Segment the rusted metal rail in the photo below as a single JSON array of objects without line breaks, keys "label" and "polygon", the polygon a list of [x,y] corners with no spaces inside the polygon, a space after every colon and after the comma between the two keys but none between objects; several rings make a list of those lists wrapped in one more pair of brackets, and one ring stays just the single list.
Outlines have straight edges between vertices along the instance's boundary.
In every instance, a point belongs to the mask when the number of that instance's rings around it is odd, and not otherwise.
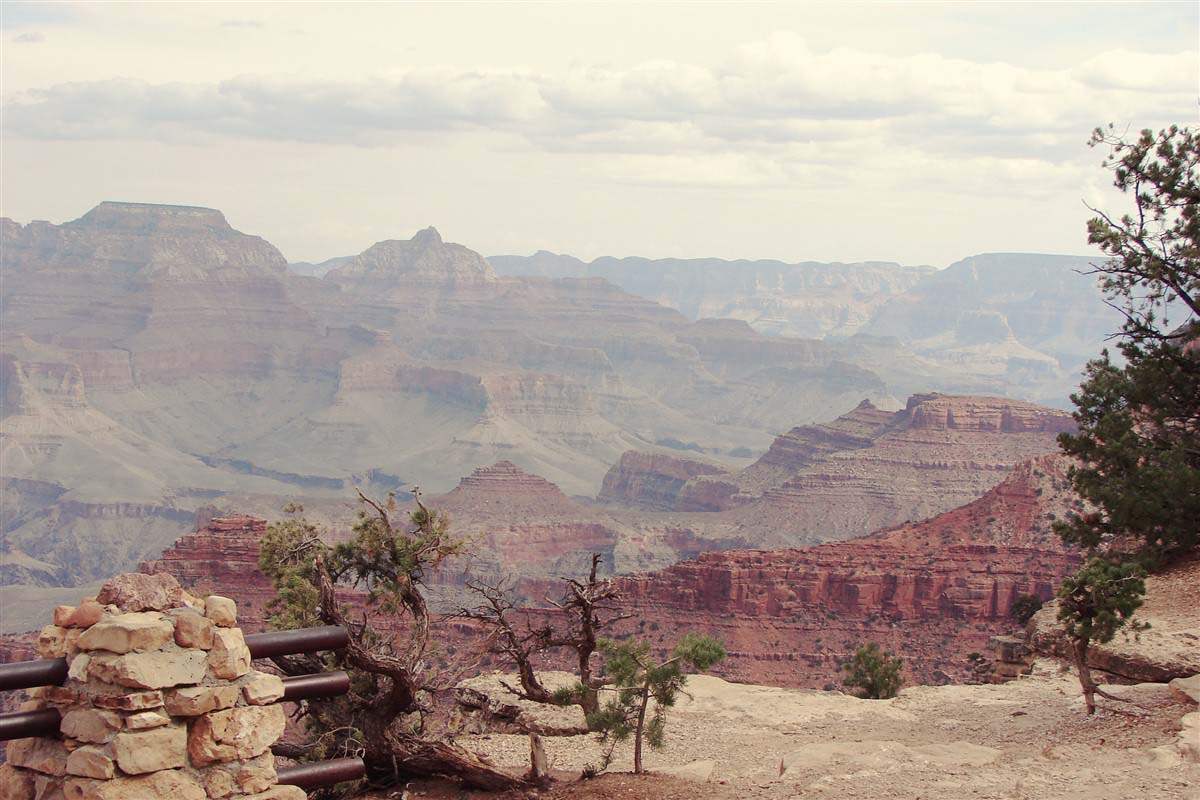
[{"label": "rusted metal rail", "polygon": [[340,782],[359,780],[365,776],[365,765],[361,758],[343,758],[328,761],[294,765],[278,769],[278,784],[291,785],[306,789],[332,785]]},{"label": "rusted metal rail", "polygon": [[[270,632],[248,635],[244,637],[252,658],[259,659],[310,652],[345,648],[349,641],[349,634],[344,628],[337,626],[321,626],[287,631]],[[24,689],[42,686],[60,686],[67,677],[67,666],[65,658],[27,661],[0,665],[0,691]]]},{"label": "rusted metal rail", "polygon": [[[350,683],[348,674],[344,670],[326,673],[283,677],[284,691],[283,702],[339,696],[348,692]],[[20,738],[58,735],[61,716],[57,709],[51,708],[43,710],[0,714],[0,742]]]}]

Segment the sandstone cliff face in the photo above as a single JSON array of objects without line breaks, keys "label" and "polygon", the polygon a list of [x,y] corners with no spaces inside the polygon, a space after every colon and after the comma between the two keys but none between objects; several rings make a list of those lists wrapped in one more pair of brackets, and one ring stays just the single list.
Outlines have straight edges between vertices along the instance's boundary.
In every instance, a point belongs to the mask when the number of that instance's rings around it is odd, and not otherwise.
[{"label": "sandstone cliff face", "polygon": [[259,572],[258,562],[261,539],[266,529],[267,521],[243,515],[214,518],[196,532],[181,537],[158,558],[144,562],[140,566],[141,571],[150,574],[164,573],[172,575],[188,590],[200,596],[211,592],[237,599],[241,624],[249,630],[259,630],[264,626],[267,604],[274,596],[274,590],[269,580]]},{"label": "sandstone cliff face", "polygon": [[721,672],[739,680],[817,687],[830,683],[840,684],[840,663],[863,641],[877,641],[903,656],[908,671],[923,681],[967,680],[970,670],[967,653],[986,650],[988,637],[1015,629],[1008,612],[1015,597],[1030,593],[1049,600],[1060,578],[1074,570],[1080,559],[1051,532],[1051,521],[1077,505],[1067,486],[1065,459],[1054,455],[1022,464],[1003,482],[972,503],[933,518],[852,541],[826,544],[802,550],[738,551],[707,554],[648,575],[620,579],[628,610],[639,620],[636,630],[665,640],[673,635],[646,632],[703,629],[723,638],[732,655]]},{"label": "sandstone cliff face", "polygon": [[631,507],[657,511],[669,511],[676,509],[676,500],[682,487],[692,478],[703,475],[718,475],[726,473],[727,469],[716,465],[660,453],[629,451],[622,454],[618,463],[613,466],[606,475],[598,497],[599,501],[620,503]]},{"label": "sandstone cliff face", "polygon": [[[864,535],[878,529],[933,516],[970,502],[1001,482],[1018,462],[1056,451],[1056,434],[1073,429],[1074,422],[1067,413],[1009,399],[922,394],[913,396],[899,412],[882,411],[867,400],[830,423],[799,426],[777,437],[765,454],[743,470],[699,473],[682,481],[659,478],[654,462],[638,457],[623,458],[607,475],[605,502],[683,512],[720,512],[718,517],[732,523],[751,540],[770,546],[794,546]],[[703,529],[702,516],[688,523]]]}]

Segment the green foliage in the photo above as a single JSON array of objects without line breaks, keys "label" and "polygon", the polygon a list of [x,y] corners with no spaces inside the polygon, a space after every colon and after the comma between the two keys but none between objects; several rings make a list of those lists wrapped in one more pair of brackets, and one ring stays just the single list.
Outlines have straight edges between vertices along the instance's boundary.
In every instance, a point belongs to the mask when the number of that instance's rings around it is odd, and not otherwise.
[{"label": "green foliage", "polygon": [[[304,517],[287,519],[270,525],[260,544],[259,567],[262,573],[273,580],[276,595],[267,605],[269,615],[267,621],[273,628],[281,630],[315,626],[322,623],[316,612],[320,596],[313,582],[315,549],[320,545],[319,530]],[[302,508],[291,506],[288,512],[300,512]]]},{"label": "green foliage", "polygon": [[1185,306],[1185,314],[1200,316],[1200,182],[1200,135],[1174,125],[1157,133],[1147,128],[1129,142],[1114,134],[1111,124],[1108,130],[1096,128],[1089,144],[1110,148],[1102,166],[1113,171],[1113,185],[1133,200],[1135,210],[1116,219],[1102,212],[1088,222],[1088,239],[1112,259],[1100,268],[1102,290],[1124,306],[1127,322],[1124,333],[1133,339],[1158,338],[1170,330],[1169,305]]},{"label": "green foliage", "polygon": [[721,642],[713,638],[689,632],[678,643],[670,659],[657,663],[651,656],[651,645],[645,640],[614,641],[605,639],[599,642],[599,650],[605,657],[604,674],[612,683],[607,690],[614,692],[614,697],[588,718],[589,729],[599,733],[602,741],[610,743],[602,769],[610,764],[614,745],[633,737],[635,741],[635,772],[641,772],[641,745],[643,740],[655,749],[661,748],[665,740],[667,712],[675,703],[687,680],[686,668],[701,672],[710,669],[726,657],[726,652]]},{"label": "green foliage", "polygon": [[1010,615],[1018,622],[1023,625],[1027,623],[1043,606],[1043,602],[1039,596],[1031,595],[1022,595],[1014,599],[1010,609]]},{"label": "green foliage", "polygon": [[1103,644],[1111,641],[1119,630],[1130,623],[1135,612],[1142,604],[1145,591],[1144,570],[1136,564],[1101,558],[1092,558],[1083,564],[1075,575],[1064,579],[1058,593],[1060,608],[1058,617],[1072,641],[1086,646],[1095,643]]},{"label": "green foliage", "polygon": [[1079,432],[1058,437],[1062,450],[1080,461],[1070,474],[1074,489],[1097,508],[1096,513],[1074,514],[1054,527],[1065,540],[1092,550],[1131,542],[1151,561],[1196,549],[1200,539],[1200,421],[1200,360],[1193,346],[1200,331],[1200,155],[1200,136],[1174,126],[1157,133],[1145,129],[1131,142],[1097,128],[1091,144],[1111,147],[1103,166],[1113,171],[1115,187],[1132,198],[1135,211],[1116,219],[1101,212],[1088,223],[1089,239],[1111,258],[1095,268],[1110,303],[1126,316],[1118,345],[1125,363],[1115,365],[1107,353],[1089,364],[1079,393],[1072,395]]},{"label": "green foliage", "polygon": [[284,629],[320,624],[316,613],[319,597],[314,582],[316,563],[321,560],[335,583],[346,583],[366,591],[368,604],[377,613],[403,613],[411,602],[428,569],[435,568],[446,558],[461,552],[463,546],[450,535],[448,516],[421,506],[408,515],[413,531],[393,524],[388,515],[398,509],[394,496],[390,495],[385,505],[361,498],[374,511],[360,510],[352,539],[329,546],[321,540],[318,529],[303,517],[295,517],[269,525],[261,544],[259,566],[263,574],[274,581],[277,595],[268,607],[274,614],[268,619],[275,628]]},{"label": "green foliage", "polygon": [[552,691],[551,696],[551,703],[560,706],[565,706],[577,704],[585,689],[582,683],[577,682],[573,685],[560,687]]},{"label": "green foliage", "polygon": [[[450,536],[447,518],[422,506],[408,516],[409,526],[393,524],[389,515],[399,510],[394,497],[381,504],[359,495],[366,509],[359,513],[352,539],[329,546],[323,539],[321,530],[299,515],[269,525],[261,543],[259,565],[263,574],[273,580],[277,595],[268,605],[270,625],[278,630],[324,624],[344,624],[351,631],[352,645],[347,650],[307,658],[300,672],[339,668],[347,671],[351,681],[350,691],[341,697],[309,700],[305,706],[305,729],[309,739],[302,757],[313,760],[360,754],[371,763],[390,758],[391,743],[379,740],[389,736],[395,742],[421,733],[422,711],[419,698],[424,689],[422,674],[430,668],[426,650],[427,612],[420,588],[427,571],[460,550],[460,544]],[[332,597],[334,585],[350,585],[366,591],[365,624],[349,625],[341,608],[322,608],[322,597]],[[401,650],[370,627],[371,617],[407,615],[410,619],[407,645]],[[304,509],[291,506],[286,510],[294,515]]]},{"label": "green foliage", "polygon": [[887,651],[882,651],[878,644],[872,642],[858,646],[853,657],[842,668],[848,673],[843,682],[845,686],[860,690],[861,696],[870,699],[887,699],[896,696],[903,683],[901,676],[902,660]]},{"label": "green foliage", "polygon": [[1053,527],[1065,541],[1093,550],[1121,538],[1130,538],[1152,559],[1194,549],[1200,539],[1200,456],[1200,359],[1184,353],[1176,342],[1122,343],[1126,365],[1114,365],[1107,354],[1089,364],[1080,392],[1072,396],[1079,433],[1059,435],[1061,450],[1080,461],[1069,473],[1075,490],[1098,509],[1096,513],[1074,514]]}]

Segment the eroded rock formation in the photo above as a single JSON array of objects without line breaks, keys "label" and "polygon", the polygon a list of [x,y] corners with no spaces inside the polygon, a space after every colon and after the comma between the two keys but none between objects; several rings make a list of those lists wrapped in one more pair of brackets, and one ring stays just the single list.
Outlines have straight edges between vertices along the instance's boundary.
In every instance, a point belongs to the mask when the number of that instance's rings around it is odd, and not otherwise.
[{"label": "eroded rock formation", "polygon": [[1052,522],[1077,504],[1067,485],[1065,459],[1052,455],[1021,464],[1006,480],[972,503],[925,521],[880,532],[864,539],[826,544],[801,550],[737,551],[708,554],[644,576],[620,579],[638,633],[665,643],[679,631],[698,627],[721,637],[732,654],[722,673],[740,680],[817,687],[840,681],[840,665],[862,641],[876,641],[902,655],[910,672],[924,682],[968,679],[971,669],[967,654],[986,651],[989,637],[1016,629],[1009,612],[1014,598],[1030,593],[1049,600],[1060,578],[1074,570],[1079,558],[1052,533]]},{"label": "eroded rock formation", "polygon": [[[655,456],[628,453],[608,472],[601,501],[684,512],[726,512],[719,516],[744,531],[755,530],[754,541],[773,546],[807,544],[868,534],[873,530],[942,513],[973,500],[1001,482],[1018,462],[1055,451],[1057,433],[1073,429],[1073,421],[1067,413],[1009,399],[922,394],[912,396],[900,412],[883,411],[867,400],[830,423],[799,426],[776,438],[766,453],[749,466],[733,472],[686,467],[686,462],[670,467],[676,477],[664,479]],[[689,515],[688,522],[699,530],[706,526],[701,515]],[[679,481],[686,469],[694,469],[693,476]]]}]

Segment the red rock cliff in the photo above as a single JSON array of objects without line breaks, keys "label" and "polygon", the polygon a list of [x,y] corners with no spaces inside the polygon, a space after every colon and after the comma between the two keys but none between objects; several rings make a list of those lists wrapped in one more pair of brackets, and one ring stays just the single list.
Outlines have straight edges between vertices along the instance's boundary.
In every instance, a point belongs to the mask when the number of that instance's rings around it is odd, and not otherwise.
[{"label": "red rock cliff", "polygon": [[926,521],[881,532],[868,538],[802,549],[711,553],[645,576],[618,579],[637,625],[629,630],[666,643],[681,630],[700,628],[722,637],[731,653],[723,673],[738,680],[817,687],[840,682],[840,664],[859,642],[875,640],[901,654],[913,679],[932,682],[964,679],[970,674],[966,654],[986,649],[987,638],[1015,627],[1008,613],[1014,599],[1027,593],[1050,599],[1058,582],[1078,564],[1078,555],[1064,547],[1051,530],[1052,520],[1077,505],[1066,484],[1066,460],[1054,455],[1021,464],[1008,479],[976,501]]}]

